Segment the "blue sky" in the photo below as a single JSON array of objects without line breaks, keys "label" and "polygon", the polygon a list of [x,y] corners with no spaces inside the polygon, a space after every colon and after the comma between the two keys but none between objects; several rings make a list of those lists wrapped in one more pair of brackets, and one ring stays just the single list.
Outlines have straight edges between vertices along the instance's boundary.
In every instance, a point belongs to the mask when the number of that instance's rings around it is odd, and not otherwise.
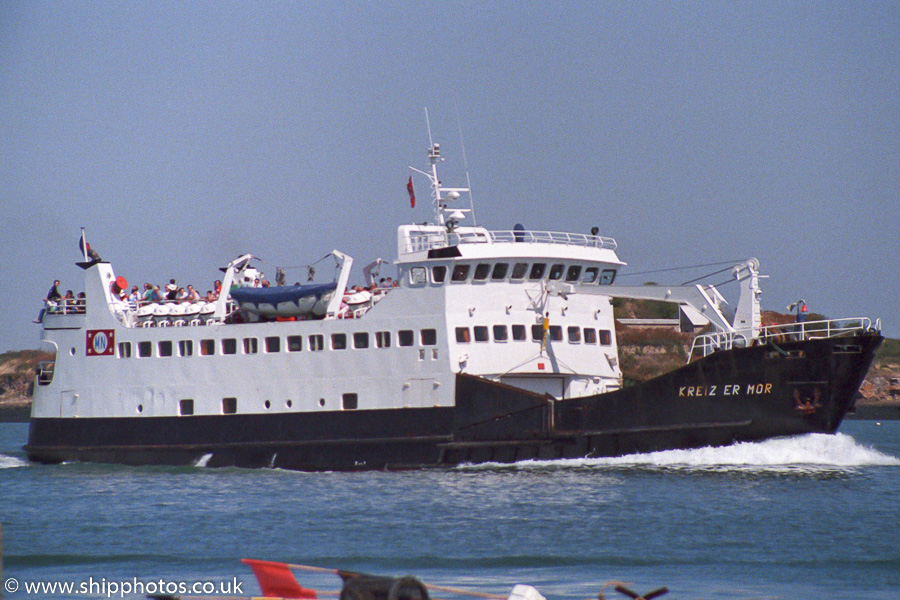
[{"label": "blue sky", "polygon": [[[586,232],[594,225],[616,241],[632,273],[757,256],[765,274],[763,308],[782,310],[800,296],[826,316],[880,316],[890,337],[900,337],[900,237],[897,226],[900,158],[900,4],[887,2],[820,3],[766,2],[349,2],[6,2],[0,3],[0,210],[7,220],[0,231],[5,268],[0,284],[0,351],[38,347],[39,327],[32,322],[54,277],[76,292],[82,288],[76,240],[83,225],[91,245],[132,283],[163,283],[172,277],[206,291],[227,261],[244,251],[256,254],[270,278],[277,267],[309,264],[335,248],[353,255],[359,269],[375,257],[395,258],[395,226],[432,217],[426,202],[411,210],[404,190],[410,165],[422,168],[428,140],[423,107],[429,108],[434,138],[445,148],[444,182],[462,184],[464,149],[480,224],[502,230],[520,222],[533,229]],[[684,282],[695,273],[624,277],[622,283]],[[421,199],[426,183],[415,178]]]}]

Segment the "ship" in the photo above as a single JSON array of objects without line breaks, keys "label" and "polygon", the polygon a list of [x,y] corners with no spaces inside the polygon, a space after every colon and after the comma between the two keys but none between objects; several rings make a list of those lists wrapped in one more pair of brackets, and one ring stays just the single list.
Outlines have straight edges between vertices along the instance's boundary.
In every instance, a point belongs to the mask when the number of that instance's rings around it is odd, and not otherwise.
[{"label": "ship", "polygon": [[[882,340],[880,321],[862,317],[764,325],[760,316],[760,263],[752,257],[732,265],[729,277],[740,290],[731,305],[714,285],[621,285],[616,279],[623,266],[615,239],[598,234],[531,230],[521,225],[497,231],[476,224],[469,187],[444,187],[438,175],[441,147],[431,144],[426,169],[410,169],[430,186],[433,220],[397,227],[396,279],[387,284],[375,278],[388,263],[379,257],[364,269],[365,286],[350,286],[353,258],[335,249],[331,281],[269,286],[249,253],[226,264],[221,292],[215,301],[142,303],[123,299],[128,283],[82,239],[78,265],[84,272],[84,294],[73,302],[48,302],[40,318],[42,343],[56,358],[42,364],[36,379],[26,451],[30,461],[291,469],[305,471],[439,468],[467,464],[586,458],[722,445],[809,433],[835,433],[848,411]],[[613,303],[620,298],[666,301],[703,321],[684,365],[644,382],[626,382],[621,368]],[[414,206],[413,175],[406,186]]]}]

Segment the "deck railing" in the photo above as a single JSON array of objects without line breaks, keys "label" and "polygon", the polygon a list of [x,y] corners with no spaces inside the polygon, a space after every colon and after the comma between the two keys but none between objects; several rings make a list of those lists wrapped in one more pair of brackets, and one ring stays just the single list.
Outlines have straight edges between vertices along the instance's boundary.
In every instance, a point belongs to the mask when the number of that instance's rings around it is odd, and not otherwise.
[{"label": "deck railing", "polygon": [[[750,346],[754,343],[764,344],[769,343],[777,344],[783,342],[830,338],[873,330],[871,318],[866,317],[800,322],[762,327],[758,336],[754,338],[753,331],[748,329],[731,332],[717,332],[700,335],[695,338],[689,356],[690,361],[696,353],[700,356],[706,356],[717,351]],[[880,322],[876,321],[875,330],[880,329]]]},{"label": "deck railing", "polygon": [[406,253],[417,252],[465,244],[479,243],[483,244],[526,243],[552,244],[615,250],[617,246],[615,239],[608,237],[566,232],[502,230],[496,231],[482,230],[457,232],[431,232],[413,233],[408,240]]}]

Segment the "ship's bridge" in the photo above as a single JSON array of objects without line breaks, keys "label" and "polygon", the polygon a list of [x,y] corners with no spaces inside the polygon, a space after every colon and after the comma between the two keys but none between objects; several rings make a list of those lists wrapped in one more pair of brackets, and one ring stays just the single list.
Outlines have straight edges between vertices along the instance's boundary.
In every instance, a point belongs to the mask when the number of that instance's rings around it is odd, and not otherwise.
[{"label": "ship's bridge", "polygon": [[418,262],[424,259],[513,257],[533,257],[564,258],[593,261],[623,266],[615,252],[617,245],[613,238],[587,234],[545,231],[534,231],[517,228],[510,230],[491,230],[481,227],[460,227],[450,230],[446,226],[434,225],[405,225],[398,228],[398,263]]}]

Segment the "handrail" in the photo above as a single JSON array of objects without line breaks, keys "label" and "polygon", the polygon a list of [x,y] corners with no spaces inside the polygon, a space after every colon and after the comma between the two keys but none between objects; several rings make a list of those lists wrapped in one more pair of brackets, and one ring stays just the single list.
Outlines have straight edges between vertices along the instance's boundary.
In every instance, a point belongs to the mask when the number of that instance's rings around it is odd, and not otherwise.
[{"label": "handrail", "polygon": [[416,232],[408,238],[407,243],[406,253],[411,253],[464,244],[479,243],[503,244],[508,243],[529,243],[563,245],[616,250],[617,244],[615,238],[576,233],[545,231],[528,231],[506,230],[493,231],[487,230],[475,230],[458,232]]},{"label": "handrail", "polygon": [[[872,320],[867,317],[859,317],[800,322],[768,326],[761,328],[758,335],[754,335],[752,329],[745,329],[732,332],[716,332],[699,335],[694,340],[688,358],[689,362],[696,351],[701,351],[704,357],[716,351],[746,347],[756,340],[764,344],[769,342],[796,341],[837,337],[855,332],[872,330]],[[876,323],[877,330],[880,324]]]}]

